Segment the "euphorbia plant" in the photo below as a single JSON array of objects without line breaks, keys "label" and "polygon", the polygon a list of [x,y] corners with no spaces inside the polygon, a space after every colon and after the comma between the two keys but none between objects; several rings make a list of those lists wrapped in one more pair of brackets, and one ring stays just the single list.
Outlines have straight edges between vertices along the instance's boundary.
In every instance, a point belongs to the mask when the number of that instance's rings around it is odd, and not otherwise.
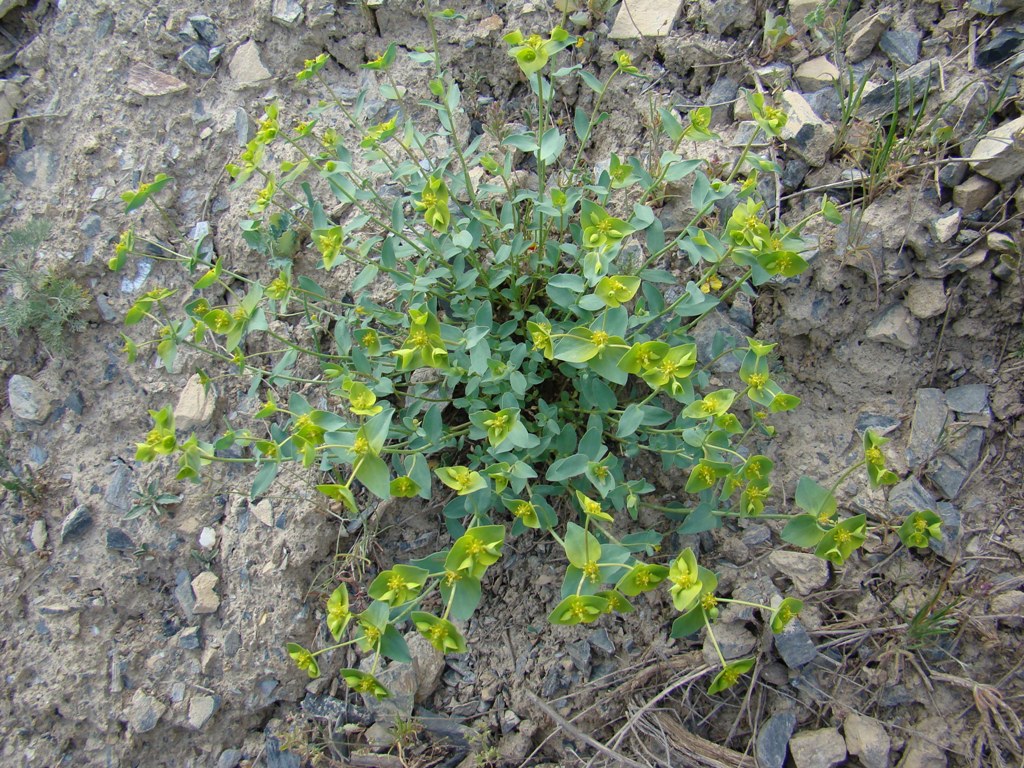
[{"label": "euphorbia plant", "polygon": [[[750,339],[717,339],[713,354],[741,358],[732,387],[711,386],[710,360],[700,358],[692,331],[703,317],[776,276],[791,277],[804,271],[802,221],[791,226],[772,223],[756,190],[757,175],[779,170],[746,146],[720,176],[681,152],[688,141],[714,140],[706,108],[681,120],[668,108],[659,109],[664,150],[648,164],[615,155],[606,172],[586,163],[584,149],[605,115],[599,105],[613,78],[641,76],[624,52],[604,82],[571,61],[572,37],[558,27],[546,37],[511,32],[505,40],[537,102],[532,126],[484,149],[481,136],[463,146],[453,130],[461,106],[459,86],[443,72],[437,52],[409,54],[414,62],[434,67],[427,107],[438,119],[429,129],[413,121],[405,91],[391,80],[396,45],[365,66],[387,81],[381,91],[394,105],[392,118],[369,125],[361,97],[352,108],[333,95],[292,130],[284,126],[272,104],[238,162],[227,167],[237,185],[263,180],[242,233],[254,252],[269,260],[279,276],[265,286],[230,269],[223,259],[207,264],[202,250],[163,252],[198,276],[182,317],[168,307],[173,292],[158,289],[138,301],[126,321],[130,326],[148,317],[160,328],[155,341],[128,344],[133,355],[153,344],[169,369],[180,346],[195,349],[251,378],[251,393],[264,392],[260,431],[229,430],[214,441],[176,437],[170,407],[153,413],[156,427],[137,452],[140,461],[177,453],[181,478],[196,479],[213,462],[250,461],[256,469],[249,496],[264,495],[283,464],[296,463],[319,475],[315,488],[356,515],[374,497],[440,497],[451,546],[423,559],[385,569],[368,586],[369,603],[354,611],[343,585],[326,601],[327,626],[336,644],[315,652],[289,643],[290,657],[313,677],[321,672],[318,655],[352,643],[374,657],[371,671],[340,670],[348,685],[371,696],[388,693],[375,676],[381,657],[409,660],[400,628],[409,625],[443,652],[463,653],[468,646],[458,626],[478,609],[490,567],[500,560],[506,540],[532,529],[546,532],[563,549],[566,563],[560,598],[547,617],[554,624],[591,623],[610,613],[628,613],[642,593],[666,588],[678,613],[671,630],[677,637],[712,630],[722,601],[716,576],[688,549],[669,559],[658,552],[662,533],[632,529],[641,506],[663,511],[687,534],[714,529],[730,518],[787,517],[784,538],[841,565],[864,540],[868,529],[864,516],[840,519],[834,493],[805,478],[797,489],[798,516],[771,514],[773,462],[757,448],[774,433],[770,418],[799,404],[771,375],[773,345]],[[592,111],[576,108],[569,136],[552,116],[554,80],[578,77],[594,94]],[[666,184],[691,181],[692,221],[671,237],[654,207]],[[682,488],[658,489],[641,475],[642,455],[687,478]],[[786,116],[757,93],[750,98],[756,121],[768,136],[777,136]],[[865,438],[865,460],[871,485],[892,482],[876,437]],[[323,284],[344,260],[361,268],[344,299]],[[757,606],[778,633],[803,605],[788,597],[775,607]],[[725,690],[753,666],[753,659],[726,662],[709,690]],[[293,257],[300,248],[319,253],[323,275],[303,273]],[[297,79],[327,85],[322,56],[308,62]],[[133,209],[167,182],[159,179],[124,198]],[[312,192],[314,177],[343,205],[336,214]],[[141,237],[127,235],[111,264],[118,268]],[[316,386],[329,406],[314,406],[294,385]],[[516,152],[532,158],[536,179],[524,184]],[[382,280],[391,292],[386,307],[367,290]],[[259,338],[284,348],[270,366]],[[298,373],[300,355],[314,359],[319,373]],[[908,528],[916,546],[934,521]],[[440,158],[425,148],[440,141],[452,149]]]}]

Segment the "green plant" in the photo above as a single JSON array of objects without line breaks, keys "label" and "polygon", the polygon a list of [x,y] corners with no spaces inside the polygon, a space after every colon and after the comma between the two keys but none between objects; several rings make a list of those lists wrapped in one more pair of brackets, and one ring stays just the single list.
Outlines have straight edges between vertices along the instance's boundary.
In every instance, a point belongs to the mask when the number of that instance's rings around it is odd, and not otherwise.
[{"label": "green plant", "polygon": [[175,505],[181,502],[182,496],[160,491],[158,480],[153,480],[143,489],[138,490],[135,495],[134,504],[124,516],[125,520],[135,519],[148,512],[158,517],[164,516],[168,511],[167,507]]},{"label": "green plant", "polygon": [[4,431],[0,431],[0,486],[12,493],[19,502],[23,501],[26,497],[32,501],[39,501],[41,490],[40,483],[31,468],[27,465],[17,466],[11,459],[5,447],[10,445],[9,435]]},{"label": "green plant", "polygon": [[49,234],[50,226],[45,220],[39,219],[6,234],[0,247],[0,283],[4,294],[0,299],[0,327],[16,339],[25,330],[34,331],[51,353],[64,353],[67,349],[67,332],[79,332],[85,324],[79,316],[89,305],[88,295],[81,286],[52,267],[40,270],[34,261],[36,251]]},{"label": "green plant", "polygon": [[[857,469],[865,468],[872,487],[893,482],[875,435],[865,436],[864,456],[828,489],[805,477],[796,490],[800,516],[771,512],[773,463],[759,448],[774,434],[771,417],[799,404],[770,375],[774,344],[718,336],[709,359],[700,359],[693,331],[702,318],[769,280],[793,277],[806,269],[800,232],[809,219],[774,228],[756,191],[758,174],[777,174],[777,166],[745,147],[719,175],[680,154],[684,142],[714,139],[706,107],[681,120],[665,107],[657,111],[669,147],[646,168],[637,158],[612,156],[609,170],[596,173],[584,157],[594,131],[607,117],[600,104],[615,79],[642,76],[623,51],[603,82],[577,64],[558,64],[575,40],[559,27],[545,37],[512,32],[504,38],[536,100],[531,127],[486,147],[481,136],[463,147],[455,132],[461,96],[435,51],[409,54],[430,71],[429,98],[417,104],[437,117],[428,129],[412,121],[407,92],[390,78],[395,45],[365,66],[386,80],[381,92],[399,109],[383,123],[365,123],[362,97],[351,107],[333,95],[291,130],[271,104],[239,161],[228,167],[238,186],[257,178],[262,183],[243,228],[248,245],[273,262],[279,276],[265,285],[197,253],[163,252],[191,270],[194,290],[180,312],[170,306],[173,291],[158,287],[138,300],[125,317],[130,327],[148,318],[159,332],[144,343],[124,337],[130,358],[152,348],[169,369],[180,346],[197,350],[251,378],[251,392],[265,392],[259,430],[229,429],[214,441],[177,437],[171,407],[151,412],[154,427],[136,450],[139,461],[176,455],[181,479],[197,480],[213,462],[251,463],[256,470],[249,496],[261,497],[287,463],[320,474],[317,490],[357,516],[370,497],[444,499],[443,518],[454,543],[442,552],[385,569],[368,585],[369,605],[355,606],[344,583],[332,591],[326,605],[327,626],[336,643],[313,652],[294,642],[286,650],[299,667],[315,678],[323,653],[352,644],[373,655],[371,670],[341,669],[340,675],[353,690],[378,697],[389,693],[375,676],[381,657],[406,662],[410,656],[400,630],[407,623],[443,652],[464,652],[468,645],[457,625],[478,610],[488,569],[500,559],[508,537],[541,530],[559,545],[567,558],[560,601],[544,609],[553,624],[573,625],[635,610],[630,600],[665,584],[677,611],[674,638],[706,629],[716,650],[713,626],[721,603],[743,603],[720,594],[716,576],[687,549],[671,558],[659,553],[661,532],[635,529],[641,507],[662,512],[685,534],[715,529],[734,517],[785,518],[784,538],[841,566],[869,535],[866,518],[840,516],[834,490]],[[692,182],[693,219],[671,238],[652,206],[668,183]],[[592,110],[576,107],[568,135],[556,123],[553,79],[578,78],[594,93]],[[777,138],[786,116],[759,94],[748,95],[753,115],[766,135]],[[774,606],[754,605],[776,633],[801,610],[802,602],[788,597]],[[687,477],[684,489],[658,489],[643,477],[654,462]],[[291,260],[307,233],[325,271],[316,280]],[[728,662],[723,663],[709,690],[724,691],[753,666],[753,659]],[[712,385],[711,365],[732,354],[739,360],[735,389]],[[324,55],[308,62],[297,78],[329,88]],[[330,272],[346,260],[361,270],[351,283],[339,288]],[[128,231],[110,261],[118,269],[133,250],[137,235]],[[317,386],[330,406],[314,406],[294,385]],[[331,216],[313,186],[327,189],[344,207]],[[131,207],[159,191],[147,185],[124,196]],[[516,164],[517,152],[531,158],[535,177]],[[826,199],[820,213],[833,221],[839,214]],[[386,288],[387,301],[376,300],[369,287]],[[220,301],[201,292],[214,288],[228,299]],[[277,247],[290,236],[290,254]]]}]

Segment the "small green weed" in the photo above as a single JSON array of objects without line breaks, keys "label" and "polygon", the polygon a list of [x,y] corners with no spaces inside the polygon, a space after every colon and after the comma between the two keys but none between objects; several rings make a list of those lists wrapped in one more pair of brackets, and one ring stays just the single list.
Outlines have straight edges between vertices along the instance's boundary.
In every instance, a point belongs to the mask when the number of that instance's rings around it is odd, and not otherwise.
[{"label": "small green weed", "polygon": [[162,517],[168,513],[168,507],[173,506],[181,502],[182,496],[160,491],[158,480],[153,480],[145,488],[136,492],[133,506],[124,516],[125,520],[135,519],[148,512],[157,517]]},{"label": "small green weed", "polygon": [[88,306],[90,300],[85,290],[72,279],[62,275],[52,266],[40,271],[35,261],[35,252],[49,234],[50,225],[42,220],[37,220],[7,234],[0,246],[0,284],[4,294],[0,299],[0,327],[15,339],[25,331],[33,331],[52,354],[62,354],[68,350],[68,333],[78,332],[85,327],[80,315]]}]

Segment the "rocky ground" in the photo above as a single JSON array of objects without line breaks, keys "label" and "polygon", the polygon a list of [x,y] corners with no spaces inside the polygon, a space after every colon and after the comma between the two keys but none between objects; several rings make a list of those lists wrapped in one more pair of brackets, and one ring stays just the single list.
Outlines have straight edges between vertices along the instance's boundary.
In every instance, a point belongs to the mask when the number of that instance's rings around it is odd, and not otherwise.
[{"label": "rocky ground", "polygon": [[[945,520],[946,539],[926,558],[875,541],[841,572],[809,555],[780,548],[776,523],[751,521],[697,539],[735,596],[767,597],[791,587],[809,603],[800,622],[765,648],[753,683],[710,699],[698,681],[708,648],[669,639],[660,597],[629,618],[594,627],[545,627],[541,619],[559,592],[550,541],[522,537],[507,552],[483,609],[467,628],[471,653],[440,659],[425,643],[411,642],[417,664],[387,670],[384,680],[398,695],[388,711],[349,699],[335,678],[309,682],[284,654],[283,643],[323,633],[322,597],[341,579],[356,585],[397,551],[412,558],[435,550],[441,536],[433,509],[390,504],[362,528],[340,522],[297,473],[250,505],[246,473],[225,473],[198,487],[175,483],[173,467],[135,464],[134,444],[148,428],[147,410],[177,403],[179,419],[216,432],[220,417],[252,412],[243,384],[226,381],[208,398],[193,376],[197,360],[183,357],[174,373],[124,362],[119,337],[123,313],[144,290],[184,285],[181,275],[153,260],[132,261],[126,277],[105,270],[113,245],[129,221],[155,239],[177,236],[153,211],[124,215],[119,193],[163,170],[176,179],[169,210],[190,236],[264,278],[267,267],[250,262],[239,229],[251,192],[229,189],[223,167],[252,135],[254,118],[275,98],[285,115],[300,116],[314,97],[293,79],[305,60],[327,50],[331,83],[343,92],[376,85],[359,66],[395,40],[407,48],[430,43],[415,2],[306,0],[127,3],[110,0],[0,0],[0,117],[4,157],[0,214],[5,233],[35,218],[51,221],[53,233],[36,255],[39,266],[60,268],[88,289],[91,307],[67,354],[50,355],[30,333],[3,339],[2,479],[22,481],[1,497],[0,764],[14,766],[586,765],[733,766],[1022,766],[1024,534],[1021,529],[1024,344],[1021,271],[1024,153],[1020,99],[1024,12],[1018,0],[852,5],[838,37],[806,26],[814,0],[768,3],[752,0],[580,2],[570,30],[589,37],[579,56],[600,72],[622,46],[650,79],[625,83],[604,102],[613,116],[597,138],[594,157],[643,151],[648,104],[710,105],[723,143],[694,150],[727,160],[756,130],[738,90],[760,86],[775,95],[790,117],[784,144],[772,150],[785,171],[768,195],[788,222],[817,207],[824,192],[844,208],[843,225],[815,224],[812,269],[704,321],[697,337],[708,348],[718,330],[779,342],[783,384],[804,402],[784,419],[771,449],[790,491],[799,475],[831,477],[846,466],[868,427],[891,438],[889,458],[904,481],[885,493],[841,486],[844,507],[876,514],[934,508]],[[464,90],[469,120],[483,120],[496,104],[513,123],[527,94],[499,39],[509,29],[548,31],[563,15],[544,1],[453,2],[466,18],[445,29],[441,53]],[[724,616],[719,637],[727,656],[746,655],[757,643],[748,615]],[[133,518],[137,494],[151,486],[180,500]],[[790,22],[781,36],[764,36],[766,11]],[[899,108],[905,113],[887,150],[883,126]],[[398,76],[413,88],[426,78],[407,63]],[[688,221],[684,203],[670,199],[663,215]],[[907,104],[927,94],[920,121],[907,116]],[[560,93],[566,113],[589,93]],[[854,74],[841,99],[837,64]],[[678,480],[652,476],[670,494]]]}]

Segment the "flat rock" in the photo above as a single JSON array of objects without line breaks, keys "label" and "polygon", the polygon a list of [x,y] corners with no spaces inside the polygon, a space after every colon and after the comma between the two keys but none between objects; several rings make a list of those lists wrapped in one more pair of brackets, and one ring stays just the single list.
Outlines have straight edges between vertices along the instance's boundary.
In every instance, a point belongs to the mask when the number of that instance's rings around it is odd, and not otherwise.
[{"label": "flat rock", "polygon": [[[726,660],[744,659],[757,644],[757,638],[739,622],[716,622],[714,629],[714,635],[722,654]],[[709,635],[704,640],[703,651],[704,657],[708,664],[714,666],[720,663],[714,646]]]},{"label": "flat rock", "polygon": [[794,619],[786,626],[782,632],[772,636],[777,650],[784,663],[791,669],[799,669],[814,660],[818,654],[817,650],[805,627],[799,619]]},{"label": "flat rock", "polygon": [[152,730],[166,711],[168,707],[156,698],[147,694],[139,688],[132,697],[127,714],[128,727],[135,733],[145,733]]},{"label": "flat rock", "polygon": [[910,286],[904,299],[904,304],[913,316],[920,319],[926,319],[943,314],[947,307],[947,298],[943,279],[926,279],[915,280]]},{"label": "flat rock", "polygon": [[700,0],[701,18],[707,30],[711,35],[720,38],[731,32],[741,32],[753,26],[757,20],[755,4],[752,0]]},{"label": "flat rock", "polygon": [[805,93],[831,87],[835,81],[839,79],[839,69],[823,55],[809,60],[800,65],[796,70],[794,77],[796,83]]},{"label": "flat rock", "polygon": [[953,203],[962,210],[964,214],[969,214],[982,209],[994,198],[998,191],[998,185],[992,180],[976,174],[971,176],[961,183],[956,185],[953,190]]},{"label": "flat rock", "polygon": [[978,464],[985,437],[985,429],[980,426],[965,426],[959,425],[953,429],[945,446],[945,452],[969,472]]},{"label": "flat rock", "polygon": [[125,551],[132,551],[136,548],[133,540],[122,530],[118,528],[108,528],[106,532],[106,545],[107,549],[124,552]]},{"label": "flat rock", "polygon": [[65,517],[62,523],[60,533],[60,540],[62,544],[67,540],[79,536],[92,525],[92,517],[89,508],[85,505],[78,505]]},{"label": "flat rock", "polygon": [[941,64],[938,58],[931,58],[922,61],[900,73],[899,78],[891,80],[864,95],[857,116],[863,120],[876,120],[892,113],[898,100],[900,111],[908,109],[911,105],[911,93],[915,104],[925,97],[926,92],[938,88],[940,81]]},{"label": "flat rock", "polygon": [[940,243],[946,243],[953,239],[959,230],[962,218],[962,212],[958,208],[933,220],[930,226],[930,230],[934,238]]},{"label": "flat rock", "polygon": [[889,757],[891,746],[891,740],[883,725],[876,719],[852,713],[844,719],[843,728],[848,754],[858,757],[864,768],[888,768],[890,764]]},{"label": "flat rock", "polygon": [[987,412],[989,404],[989,386],[982,384],[969,384],[947,390],[945,394],[946,402],[950,409],[960,414],[983,414]]},{"label": "flat rock", "polygon": [[1024,115],[993,129],[979,141],[971,154],[970,165],[974,171],[1000,184],[1005,185],[1011,183],[1024,174],[1024,147],[1019,146],[1020,142],[1015,140],[1024,129]]},{"label": "flat rock", "polygon": [[904,517],[913,512],[924,509],[936,510],[936,500],[921,484],[915,477],[912,476],[894,486],[889,495],[889,506],[891,513],[899,517]]},{"label": "flat rock", "polygon": [[624,0],[619,9],[609,35],[610,39],[631,39],[647,37],[663,37],[668,35],[678,16],[682,5],[682,0]]},{"label": "flat rock", "polygon": [[[388,697],[380,700],[362,693],[364,706],[374,715],[377,720],[392,723],[397,720],[408,720],[412,715],[419,681],[412,665],[394,662],[382,671],[378,671],[375,676],[392,694]],[[367,657],[360,662],[360,670],[369,673],[373,665],[373,658]]]},{"label": "flat rock", "polygon": [[894,304],[887,309],[867,328],[866,337],[870,340],[892,345],[905,350],[910,350],[916,346],[918,341],[919,321],[901,304]]},{"label": "flat rock", "polygon": [[188,717],[188,722],[190,727],[195,730],[201,730],[208,723],[219,707],[221,701],[219,696],[205,695],[200,695],[191,697],[189,704]]},{"label": "flat rock", "polygon": [[214,592],[219,579],[217,575],[209,571],[203,571],[192,580],[191,585],[195,598],[193,613],[199,615],[215,613],[220,606],[220,597]]},{"label": "flat rock", "polygon": [[893,17],[892,13],[888,11],[881,11],[867,18],[853,29],[850,33],[846,51],[847,62],[852,64],[860,62],[869,56],[878,44],[884,32],[888,29]]},{"label": "flat rock", "polygon": [[48,537],[46,523],[44,519],[38,519],[33,522],[30,534],[30,540],[33,546],[38,550],[45,549]]},{"label": "flat rock", "polygon": [[941,390],[932,388],[921,388],[915,392],[915,405],[907,451],[908,464],[911,469],[918,467],[938,448],[948,416],[948,408],[945,395]]},{"label": "flat rock", "polygon": [[434,692],[440,683],[445,667],[444,655],[432,646],[429,641],[418,632],[412,631],[405,636],[416,674],[417,683],[415,697],[415,702],[422,702],[428,699]]},{"label": "flat rock", "polygon": [[783,768],[786,760],[788,744],[796,724],[796,716],[791,712],[781,712],[771,716],[759,730],[756,741],[755,751],[758,768]]},{"label": "flat rock", "polygon": [[803,731],[794,735],[789,742],[790,752],[796,768],[829,768],[843,764],[847,756],[847,751],[845,741],[835,728],[824,728],[810,731]]},{"label": "flat rock", "polygon": [[1024,592],[1017,590],[1008,590],[993,597],[990,602],[989,614],[1001,616],[998,621],[1005,626],[1016,627],[1024,626]]},{"label": "flat rock", "polygon": [[790,149],[813,167],[820,167],[826,162],[835,139],[835,129],[820,119],[803,96],[796,91],[788,90],[783,92],[781,99],[788,120],[779,135]]},{"label": "flat rock", "polygon": [[193,374],[188,380],[180,395],[174,411],[175,425],[176,429],[190,431],[209,423],[216,411],[216,393],[211,385],[204,385],[199,374]]},{"label": "flat rock", "polygon": [[157,97],[182,92],[188,89],[187,84],[176,77],[162,72],[147,64],[136,64],[129,70],[126,83],[126,87],[131,91],[145,97]]},{"label": "flat rock", "polygon": [[778,550],[769,554],[769,561],[793,582],[794,587],[800,595],[808,595],[824,587],[829,577],[828,563],[822,559],[811,554]]},{"label": "flat rock", "polygon": [[294,28],[303,20],[303,8],[301,3],[296,0],[273,0],[271,16],[271,20],[288,28]]},{"label": "flat rock", "polygon": [[366,726],[372,722],[372,714],[366,709],[355,704],[346,702],[330,696],[324,695],[307,694],[300,704],[302,710],[312,717],[327,719],[341,723],[353,723]]},{"label": "flat rock", "polygon": [[8,385],[8,400],[11,410],[17,418],[34,423],[43,423],[51,412],[50,397],[44,388],[31,378],[16,373],[10,379]]},{"label": "flat rock", "polygon": [[261,523],[267,527],[274,527],[274,511],[272,503],[270,499],[263,499],[250,508],[253,514]]},{"label": "flat rock", "polygon": [[250,85],[257,84],[271,78],[272,74],[264,65],[260,57],[259,49],[256,43],[250,40],[239,47],[235,52],[229,64],[229,72],[233,80],[240,85]]},{"label": "flat rock", "polygon": [[879,48],[888,55],[894,63],[909,66],[916,64],[920,57],[921,34],[910,30],[901,30],[889,29],[880,37]]}]

